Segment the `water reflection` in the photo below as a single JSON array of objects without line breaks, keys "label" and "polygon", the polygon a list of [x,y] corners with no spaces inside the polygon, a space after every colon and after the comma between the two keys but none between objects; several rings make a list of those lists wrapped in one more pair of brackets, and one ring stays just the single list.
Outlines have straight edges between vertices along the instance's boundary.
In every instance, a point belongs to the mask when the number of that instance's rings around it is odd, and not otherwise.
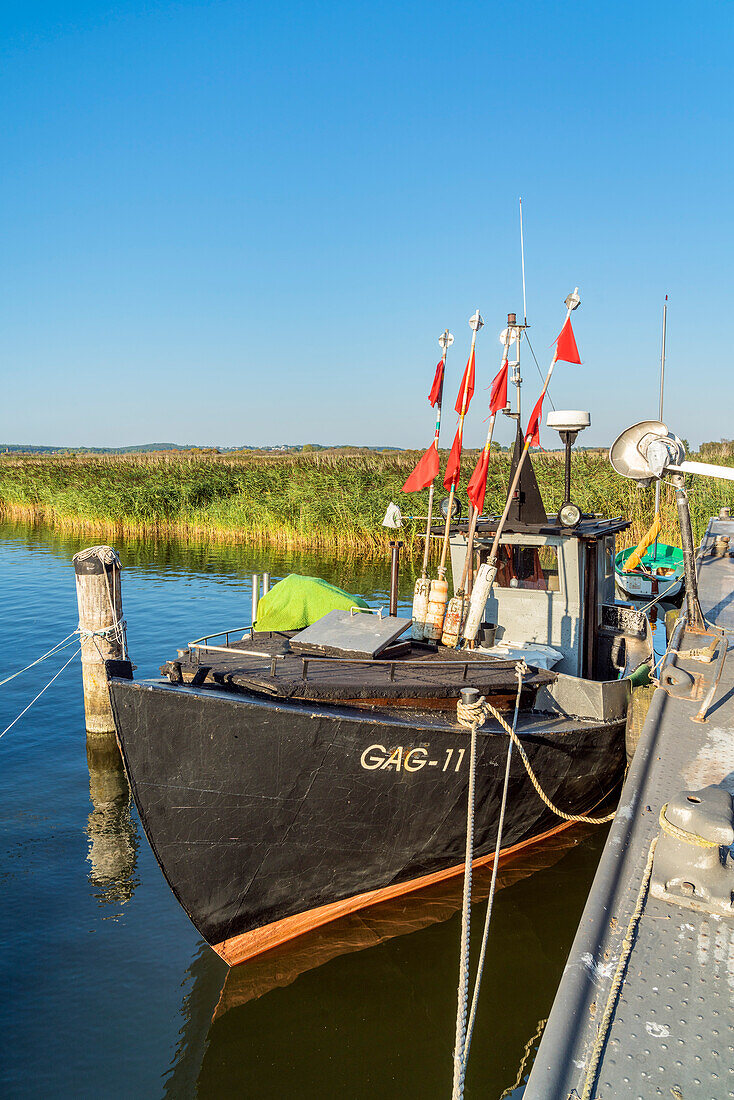
[{"label": "water reflection", "polygon": [[[320,577],[356,593],[364,594],[376,599],[387,599],[389,592],[390,567],[389,554],[372,558],[353,557],[335,558],[330,551],[302,550],[211,541],[185,542],[163,536],[147,535],[120,535],[113,537],[108,533],[98,538],[113,545],[120,554],[124,570],[154,571],[160,574],[159,581],[180,584],[182,575],[193,575],[192,579],[211,576],[228,585],[249,588],[252,572],[270,572],[273,581],[293,572]],[[95,543],[95,533],[54,530],[41,525],[0,523],[0,537],[22,544],[29,549],[42,551],[68,560],[80,549]],[[403,598],[411,597],[416,571],[421,563],[403,555],[400,562],[400,593]]]},{"label": "water reflection", "polygon": [[114,734],[95,734],[87,733],[86,747],[89,776],[89,791],[93,809],[89,816],[86,830],[89,841],[88,861],[91,865],[89,880],[94,888],[94,896],[100,905],[121,906],[130,900],[138,883],[136,872],[139,837],[130,813],[131,795],[120,752]]},{"label": "water reflection", "polygon": [[[4,894],[0,925],[5,950],[3,984],[12,992],[1,1020],[5,1040],[0,1075],[2,1095],[60,1095],[203,1097],[361,1097],[450,1095],[459,937],[458,897],[435,892],[349,918],[232,972],[200,940],[166,883],[141,832],[113,740],[90,740],[84,764],[82,686],[70,669],[2,742],[1,797],[4,842],[0,865]],[[576,843],[565,855],[537,852],[538,863],[503,867],[466,1093],[497,1097],[515,1081],[526,1043],[551,1005],[607,831],[601,829]],[[159,664],[190,638],[248,620],[251,572],[315,574],[384,604],[389,580],[389,561],[337,561],[330,556],[215,544],[114,538],[124,562],[125,602],[133,657],[141,677],[158,675]],[[0,563],[8,579],[0,610],[7,672],[38,657],[40,623],[53,627],[48,645],[77,625],[72,555],[80,548],[108,538],[0,525]],[[5,699],[13,716],[29,698],[28,683],[12,681]],[[401,574],[401,605],[409,607],[413,582],[407,564]],[[477,951],[483,914],[476,912],[473,945]],[[63,959],[63,966],[47,966],[48,958]]]},{"label": "water reflection", "polygon": [[[455,996],[458,922],[463,884],[459,877],[402,898],[395,898],[347,916],[239,966],[223,971],[221,962],[204,946],[186,973],[179,1046],[164,1087],[166,1097],[288,1094],[288,1087],[305,1096],[303,1078],[299,1089],[297,1067],[307,1075],[309,1043],[317,1041],[322,1049],[322,1063],[350,1065],[352,1074],[366,1055],[373,1028],[348,1017],[363,1012],[363,991],[353,975],[361,975],[373,995],[381,986],[389,1000],[389,1014],[393,1035],[384,1039],[390,1049],[399,1035],[407,1070],[419,1064],[420,1024],[428,1025],[429,1037],[449,1049],[452,1030],[440,1024]],[[501,891],[532,879],[538,924],[542,925],[548,912],[543,902],[543,877],[579,847],[598,849],[599,830],[591,826],[574,826],[503,861],[496,884]],[[272,1086],[266,1069],[284,1041],[297,1046],[304,1058],[288,1056],[294,1078],[287,1087],[281,1072],[277,1073],[278,1089]],[[494,931],[484,1001],[492,1001],[493,975],[497,974],[501,930]],[[492,868],[476,871],[472,898],[475,905],[488,897]],[[335,1070],[329,1088],[322,1079],[308,1096],[344,1090],[340,1070]],[[346,1094],[352,1096],[371,1095],[363,1075],[360,1083],[350,1076]],[[484,906],[475,909],[474,949],[480,940]],[[497,919],[501,925],[508,913],[498,900]],[[364,951],[364,961],[347,963],[346,957]],[[272,1016],[274,1032],[262,1031],[263,1021]],[[275,992],[272,1008],[256,1002]],[[403,950],[388,945],[402,937],[407,941]],[[400,955],[410,960],[406,969],[395,965]],[[441,926],[438,934],[425,938],[432,926]],[[539,930],[537,947],[541,947],[547,933]],[[430,1001],[437,998],[439,1008],[436,1019]],[[544,950],[538,950],[537,962],[542,970]],[[418,1095],[414,1080],[408,1094]],[[502,989],[499,996],[504,1003],[508,990]],[[429,1061],[435,1071],[435,1051]],[[438,971],[448,970],[444,980]]]}]

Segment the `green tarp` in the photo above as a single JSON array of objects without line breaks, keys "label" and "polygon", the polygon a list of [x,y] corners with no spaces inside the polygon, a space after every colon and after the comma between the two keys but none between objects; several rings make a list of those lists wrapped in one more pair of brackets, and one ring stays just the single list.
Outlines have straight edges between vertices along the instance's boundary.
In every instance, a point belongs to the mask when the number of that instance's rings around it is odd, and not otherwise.
[{"label": "green tarp", "polygon": [[354,606],[365,608],[369,606],[362,598],[350,594],[319,578],[290,574],[279,582],[259,601],[256,626],[257,631],[278,631],[302,629],[317,621],[332,610],[348,610]]}]

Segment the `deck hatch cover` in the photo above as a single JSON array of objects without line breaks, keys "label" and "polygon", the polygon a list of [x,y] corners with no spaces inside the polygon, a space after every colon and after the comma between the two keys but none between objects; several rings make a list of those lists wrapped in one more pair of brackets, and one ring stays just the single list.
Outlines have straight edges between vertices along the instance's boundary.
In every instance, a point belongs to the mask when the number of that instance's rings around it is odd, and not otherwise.
[{"label": "deck hatch cover", "polygon": [[374,659],[412,625],[412,619],[393,616],[382,616],[366,613],[354,613],[343,610],[333,610],[291,639],[290,647],[292,651],[299,654],[361,659]]}]

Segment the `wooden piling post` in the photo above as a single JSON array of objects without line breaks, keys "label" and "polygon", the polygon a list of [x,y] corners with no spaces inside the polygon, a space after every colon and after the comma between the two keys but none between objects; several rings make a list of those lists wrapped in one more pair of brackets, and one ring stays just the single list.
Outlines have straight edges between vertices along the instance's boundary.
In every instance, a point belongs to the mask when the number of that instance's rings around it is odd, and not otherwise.
[{"label": "wooden piling post", "polygon": [[114,728],[104,664],[105,660],[127,658],[127,650],[124,621],[122,615],[121,572],[120,560],[114,549],[108,546],[96,546],[80,551],[73,559],[76,576],[84,701],[87,732],[93,733],[112,733]]}]

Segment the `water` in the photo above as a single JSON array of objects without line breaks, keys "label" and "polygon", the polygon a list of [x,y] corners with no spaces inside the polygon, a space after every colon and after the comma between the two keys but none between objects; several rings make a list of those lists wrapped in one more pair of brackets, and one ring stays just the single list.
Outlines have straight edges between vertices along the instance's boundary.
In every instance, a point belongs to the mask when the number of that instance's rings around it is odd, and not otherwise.
[{"label": "water", "polygon": [[[363,913],[231,971],[206,947],[171,894],[143,836],[112,739],[86,739],[78,658],[0,742],[0,814],[3,842],[0,856],[2,971],[0,1090],[7,1097],[325,1097],[450,1096],[459,938],[459,890],[456,884]],[[496,1097],[515,1084],[526,1045],[548,1013],[607,830],[586,828],[568,830],[539,852],[533,850],[502,871],[465,1095]],[[119,540],[130,651],[140,676],[156,675],[160,664],[191,638],[249,621],[251,573],[269,570],[276,578],[292,571],[317,575],[384,605],[389,565],[343,563],[306,554],[279,554],[242,547],[188,546],[169,541]],[[93,540],[9,525],[0,527],[0,679],[29,662],[75,627],[77,619],[72,554]],[[0,730],[10,721],[72,653],[71,649],[0,688]],[[405,574],[401,586],[401,609],[409,610],[413,578]],[[472,943],[478,948],[483,906],[478,906]]]}]

